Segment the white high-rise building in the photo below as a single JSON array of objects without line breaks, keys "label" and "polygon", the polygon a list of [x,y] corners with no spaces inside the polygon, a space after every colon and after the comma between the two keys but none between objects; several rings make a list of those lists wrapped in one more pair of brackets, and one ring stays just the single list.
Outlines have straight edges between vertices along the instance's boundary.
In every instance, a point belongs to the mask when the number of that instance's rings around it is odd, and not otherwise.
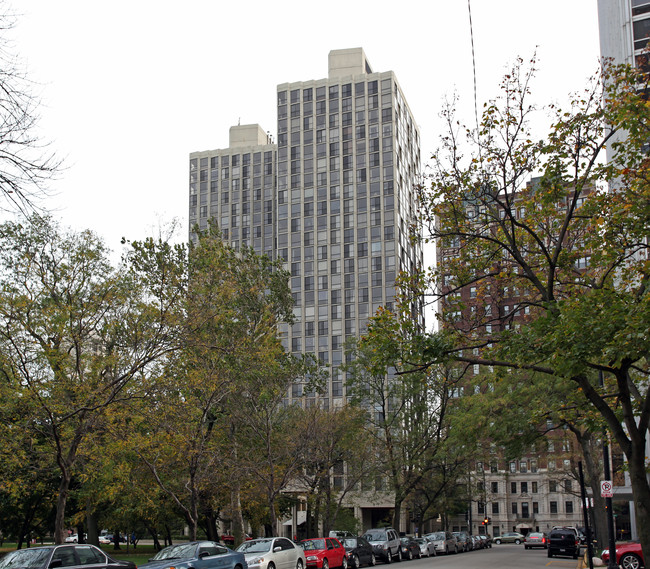
[{"label": "white high-rise building", "polygon": [[[412,271],[422,263],[421,248],[408,238],[416,219],[414,187],[420,170],[419,132],[393,71],[373,72],[362,48],[330,51],[328,78],[280,84],[277,89],[277,145],[259,125],[232,126],[228,148],[190,154],[189,228],[206,228],[209,218],[215,218],[225,239],[236,248],[248,246],[271,257],[282,259],[290,272],[296,322],[280,330],[285,349],[297,353],[311,353],[330,366],[330,380],[325,394],[305,393],[302,383],[296,383],[287,397],[326,407],[341,406],[345,399],[345,379],[339,368],[344,358],[343,346],[346,338],[364,333],[368,320],[380,306],[391,307],[395,297],[395,280],[400,271]],[[421,306],[415,310],[422,320]]]},{"label": "white high-rise building", "polygon": [[647,49],[650,38],[650,0],[598,0],[598,8],[601,56],[605,58],[610,58],[617,63],[628,63],[640,66],[648,66],[648,56],[642,52]]}]

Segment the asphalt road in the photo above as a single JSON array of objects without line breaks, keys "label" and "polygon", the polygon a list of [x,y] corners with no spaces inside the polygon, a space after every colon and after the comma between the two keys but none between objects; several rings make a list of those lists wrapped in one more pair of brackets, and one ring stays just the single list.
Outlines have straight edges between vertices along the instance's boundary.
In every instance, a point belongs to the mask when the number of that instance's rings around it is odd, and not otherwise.
[{"label": "asphalt road", "polygon": [[439,556],[410,561],[403,561],[398,564],[392,563],[392,569],[522,569],[540,569],[544,568],[559,569],[575,569],[579,567],[580,560],[558,557],[548,558],[546,549],[535,549],[525,550],[523,545],[503,544],[494,546],[490,549],[486,549],[445,556]]}]

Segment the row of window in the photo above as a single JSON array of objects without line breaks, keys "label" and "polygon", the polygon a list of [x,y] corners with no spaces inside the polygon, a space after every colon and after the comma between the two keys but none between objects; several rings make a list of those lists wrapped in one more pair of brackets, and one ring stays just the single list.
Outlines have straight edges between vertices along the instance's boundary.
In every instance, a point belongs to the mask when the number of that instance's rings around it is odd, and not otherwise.
[{"label": "row of window", "polygon": [[[510,484],[510,491],[512,494],[516,494],[518,489],[521,494],[526,494],[530,491],[532,493],[538,493],[538,481],[524,481],[520,482],[512,481]],[[550,493],[556,493],[560,487],[565,492],[573,492],[573,481],[570,479],[566,479],[561,481],[551,480],[548,481],[548,488]],[[500,482],[496,481],[492,481],[490,484],[490,493],[497,494],[500,490]],[[477,488],[480,492],[484,491],[484,482],[477,482]]]},{"label": "row of window", "polygon": [[[556,514],[560,513],[559,508],[560,502],[551,499],[548,503],[548,512],[540,511],[540,502],[534,502],[530,503],[526,501],[522,502],[510,502],[510,510],[511,514],[526,518],[542,513]],[[571,499],[564,502],[564,514],[574,514],[574,503]],[[500,502],[491,502],[491,514],[496,515],[500,514]],[[479,515],[487,513],[485,504],[481,502],[477,502],[477,512]]]},{"label": "row of window", "polygon": [[[347,83],[341,85],[335,84],[327,86],[310,87],[302,89],[294,89],[290,91],[290,103],[295,104],[301,102],[310,102],[314,100],[319,101],[327,98],[331,100],[341,98],[351,97],[353,92],[353,87],[352,83]],[[376,80],[364,82],[358,82],[354,84],[354,93],[356,97],[364,94],[373,95],[378,94],[380,86],[382,93],[390,93],[392,86],[392,80],[389,78],[381,80],[381,84]],[[277,98],[279,106],[287,104],[287,90],[278,91]]]}]

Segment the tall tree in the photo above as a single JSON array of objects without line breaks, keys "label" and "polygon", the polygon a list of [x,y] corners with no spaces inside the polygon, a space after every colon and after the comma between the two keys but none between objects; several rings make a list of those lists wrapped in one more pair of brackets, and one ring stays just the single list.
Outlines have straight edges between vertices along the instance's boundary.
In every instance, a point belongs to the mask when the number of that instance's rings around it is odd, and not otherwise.
[{"label": "tall tree", "polygon": [[[641,542],[645,555],[650,557],[650,494],[645,453],[650,417],[647,332],[650,321],[650,308],[647,228],[650,223],[647,142],[650,137],[650,109],[647,104],[647,75],[627,66],[610,66],[563,110],[551,105],[552,123],[548,135],[540,141],[531,134],[530,121],[535,109],[529,102],[533,71],[525,71],[520,63],[503,79],[501,99],[486,105],[478,130],[460,129],[451,109],[446,110],[449,131],[434,159],[431,183],[421,188],[422,218],[428,229],[428,239],[436,240],[446,256],[429,283],[443,299],[446,330],[435,340],[438,349],[418,360],[423,366],[446,357],[472,365],[512,367],[537,372],[537,383],[550,391],[558,379],[571,381],[575,390],[599,412],[627,458]],[[476,308],[471,317],[454,321],[471,303]],[[477,297],[469,300],[462,293],[472,287]],[[612,149],[612,161],[605,163],[604,149]]]},{"label": "tall tree", "polygon": [[394,494],[393,526],[400,528],[402,506],[412,493],[430,476],[445,452],[445,442],[449,436],[448,407],[457,379],[450,370],[443,367],[417,367],[410,364],[415,358],[413,351],[420,352],[423,348],[420,331],[416,320],[411,317],[413,305],[407,295],[398,294],[395,313],[382,309],[370,321],[367,334],[361,338],[356,348],[353,363],[348,367],[349,375],[348,388],[353,402],[367,410],[368,429],[375,439],[385,467],[384,475],[390,480],[390,489]]},{"label": "tall tree", "polygon": [[55,524],[55,541],[60,544],[64,539],[65,512],[70,486],[78,460],[88,439],[101,428],[106,408],[133,395],[139,390],[136,380],[156,373],[162,359],[177,347],[178,287],[182,284],[176,276],[143,273],[138,262],[125,264],[120,271],[113,269],[108,259],[108,253],[100,239],[90,232],[75,233],[63,230],[50,218],[32,217],[26,224],[6,223],[0,226],[0,344],[14,396],[29,401],[34,414],[25,420],[17,416],[15,428],[35,432],[47,444],[60,473]]},{"label": "tall tree", "polygon": [[[263,390],[250,385],[250,378],[262,376],[271,384],[278,375],[286,381],[284,365],[288,360],[277,335],[277,323],[291,318],[292,301],[286,274],[278,265],[250,250],[236,251],[223,242],[216,226],[198,234],[198,244],[190,246],[187,269],[189,286],[183,301],[184,316],[183,327],[184,346],[170,359],[166,372],[149,385],[157,406],[141,405],[135,400],[133,410],[127,414],[128,429],[119,429],[129,437],[128,443],[147,465],[156,483],[183,514],[194,539],[202,519],[207,522],[208,533],[216,535],[214,512],[224,508],[230,500],[227,490],[237,491],[243,461],[251,458],[237,452],[238,444],[236,409],[245,393],[260,397]],[[137,251],[147,244],[133,244]]]}]

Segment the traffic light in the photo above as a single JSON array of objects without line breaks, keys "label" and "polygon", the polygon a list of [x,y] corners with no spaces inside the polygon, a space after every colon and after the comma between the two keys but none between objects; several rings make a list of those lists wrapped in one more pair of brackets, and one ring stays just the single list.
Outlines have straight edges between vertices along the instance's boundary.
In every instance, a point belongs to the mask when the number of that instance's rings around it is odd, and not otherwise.
[{"label": "traffic light", "polygon": [[488,517],[485,517],[483,521],[483,525],[488,525],[490,520],[489,519]]}]

